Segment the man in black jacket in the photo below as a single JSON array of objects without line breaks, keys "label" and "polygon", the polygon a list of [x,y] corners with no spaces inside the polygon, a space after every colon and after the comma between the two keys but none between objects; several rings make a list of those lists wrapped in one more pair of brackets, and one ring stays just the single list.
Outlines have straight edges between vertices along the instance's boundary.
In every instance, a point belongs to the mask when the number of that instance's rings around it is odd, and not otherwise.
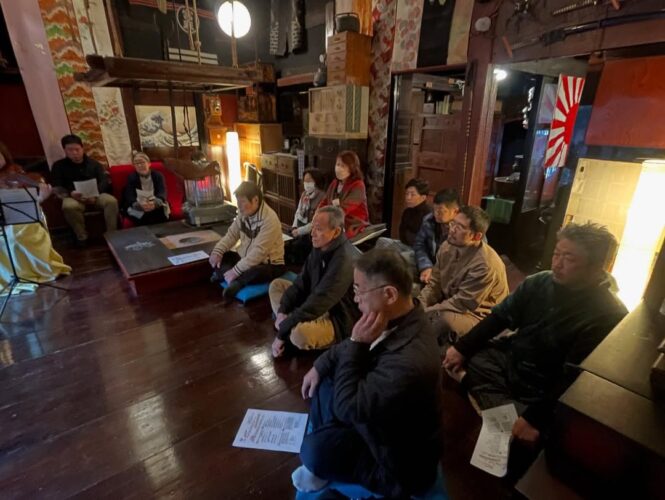
[{"label": "man in black jacket", "polygon": [[[443,364],[445,368],[471,392],[482,409],[513,403],[520,416],[512,429],[516,440],[535,445],[548,429],[557,399],[578,375],[575,366],[580,364],[618,323],[627,312],[625,307],[610,289],[610,280],[603,266],[616,246],[616,240],[604,227],[593,224],[581,225],[570,223],[560,231],[552,260],[552,270],[530,276],[485,318],[448,350]],[[513,335],[492,340],[506,328],[518,331]]]},{"label": "man in black jacket", "polygon": [[[106,224],[106,231],[113,231],[117,229],[118,217],[118,202],[112,195],[107,193],[110,187],[109,179],[103,166],[99,163],[85,154],[81,138],[75,135],[66,135],[61,140],[61,144],[65,153],[66,157],[55,162],[51,168],[52,184],[54,188],[54,193],[63,199],[62,208],[65,219],[74,232],[79,243],[82,244],[86,242],[88,237],[85,226],[84,213],[88,206],[96,207],[103,211]],[[96,180],[98,196],[85,196],[76,190],[75,182]]]},{"label": "man in black jacket", "polygon": [[327,348],[335,342],[347,337],[355,321],[360,315],[354,303],[352,287],[353,277],[353,258],[355,251],[344,235],[344,212],[338,207],[330,206],[317,209],[312,221],[311,236],[313,249],[310,253],[301,272],[293,284],[287,280],[279,278],[271,282],[269,293],[272,307],[276,317],[275,325],[277,334],[272,346],[273,357],[282,356],[287,339],[300,350],[320,349]]},{"label": "man in black jacket", "polygon": [[354,291],[362,316],[353,328],[351,337],[336,345],[318,358],[303,380],[302,397],[312,397],[310,416],[312,431],[304,439],[300,454],[303,465],[293,473],[294,486],[301,491],[312,491],[323,488],[329,480],[360,485],[374,493],[393,498],[407,498],[413,495],[422,495],[435,481],[441,448],[440,433],[440,359],[435,335],[421,306],[411,296],[412,279],[406,261],[396,251],[373,249],[359,258],[354,269]]}]

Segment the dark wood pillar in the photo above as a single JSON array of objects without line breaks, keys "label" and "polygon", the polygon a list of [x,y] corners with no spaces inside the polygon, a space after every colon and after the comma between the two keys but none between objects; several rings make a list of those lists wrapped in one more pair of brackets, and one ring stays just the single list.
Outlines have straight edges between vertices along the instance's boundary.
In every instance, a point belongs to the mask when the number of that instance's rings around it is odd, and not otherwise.
[{"label": "dark wood pillar", "polygon": [[463,183],[462,200],[472,205],[480,205],[482,195],[486,164],[488,160],[490,142],[497,87],[493,75],[493,68],[491,64],[494,40],[492,35],[494,27],[487,34],[477,34],[472,26],[476,19],[494,14],[501,0],[495,0],[488,3],[476,3],[473,10],[471,34],[469,41],[465,96],[462,111],[466,140],[460,142],[458,154],[463,172]]}]

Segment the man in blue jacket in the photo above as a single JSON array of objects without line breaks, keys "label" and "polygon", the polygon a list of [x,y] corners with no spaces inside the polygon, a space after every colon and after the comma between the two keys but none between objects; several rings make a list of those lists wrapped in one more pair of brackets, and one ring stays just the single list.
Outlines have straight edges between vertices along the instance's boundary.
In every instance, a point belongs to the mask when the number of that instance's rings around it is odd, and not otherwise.
[{"label": "man in blue jacket", "polygon": [[446,189],[438,192],[434,197],[432,213],[425,216],[415,239],[414,248],[419,279],[421,283],[425,284],[429,283],[433,270],[438,250],[441,244],[448,239],[449,224],[459,212],[460,206],[457,192],[453,189]]}]

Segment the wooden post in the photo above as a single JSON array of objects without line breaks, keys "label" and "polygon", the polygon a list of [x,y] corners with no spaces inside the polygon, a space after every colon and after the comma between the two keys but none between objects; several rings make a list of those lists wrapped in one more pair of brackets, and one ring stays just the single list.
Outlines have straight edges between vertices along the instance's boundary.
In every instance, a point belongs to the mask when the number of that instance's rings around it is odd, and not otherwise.
[{"label": "wooden post", "polygon": [[[479,206],[482,196],[485,168],[489,153],[488,149],[492,126],[492,119],[496,97],[496,83],[493,77],[493,70],[491,64],[494,38],[472,33],[469,39],[467,77],[464,101],[462,111],[465,120],[463,124],[466,130],[466,141],[461,141],[458,152],[458,156],[463,172],[463,183],[462,200],[469,204]],[[495,0],[491,3],[475,3],[472,18],[472,25],[479,17],[492,16],[501,0]]]}]

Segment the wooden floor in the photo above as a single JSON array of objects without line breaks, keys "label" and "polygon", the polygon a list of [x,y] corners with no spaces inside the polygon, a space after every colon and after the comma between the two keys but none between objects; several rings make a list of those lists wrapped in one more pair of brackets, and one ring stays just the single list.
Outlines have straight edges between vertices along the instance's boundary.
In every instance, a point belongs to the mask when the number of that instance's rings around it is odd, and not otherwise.
[{"label": "wooden floor", "polygon": [[[268,348],[273,337],[268,301],[263,299],[249,306],[221,306],[219,290],[208,284],[174,290],[150,297],[132,298],[107,249],[101,245],[81,250],[55,244],[74,269],[74,275],[58,282],[71,288],[68,293],[41,287],[37,293],[13,299],[1,325],[6,334],[0,359],[0,498],[251,498],[286,499],[295,497],[289,474],[299,463],[296,455],[234,448],[230,444],[248,407],[305,412],[309,409],[298,393],[301,379],[313,362],[312,355],[273,361]],[[445,388],[446,450],[442,461],[451,498],[506,498],[511,488],[468,464],[480,420],[450,381]]]}]

